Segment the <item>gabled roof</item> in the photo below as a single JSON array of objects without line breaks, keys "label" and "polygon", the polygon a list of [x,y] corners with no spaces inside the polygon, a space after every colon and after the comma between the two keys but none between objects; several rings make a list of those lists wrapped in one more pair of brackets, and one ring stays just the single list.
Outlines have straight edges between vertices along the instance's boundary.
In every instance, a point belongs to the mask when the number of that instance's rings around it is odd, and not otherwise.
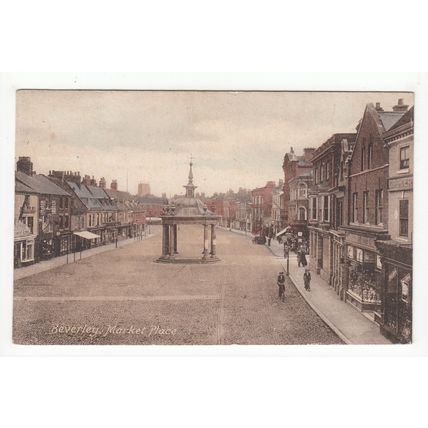
[{"label": "gabled roof", "polygon": [[30,176],[17,170],[16,175],[16,179],[23,184],[31,189],[36,193],[41,194],[52,195],[67,196],[71,195],[68,193],[45,176],[41,174]]}]

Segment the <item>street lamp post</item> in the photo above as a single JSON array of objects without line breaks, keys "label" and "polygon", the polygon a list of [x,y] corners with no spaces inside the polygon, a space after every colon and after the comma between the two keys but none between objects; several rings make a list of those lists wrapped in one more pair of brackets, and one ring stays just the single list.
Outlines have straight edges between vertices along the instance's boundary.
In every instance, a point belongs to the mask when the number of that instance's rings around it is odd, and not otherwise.
[{"label": "street lamp post", "polygon": [[289,276],[289,249],[288,245],[285,245],[284,248],[284,258],[287,258],[286,271],[287,276]]}]

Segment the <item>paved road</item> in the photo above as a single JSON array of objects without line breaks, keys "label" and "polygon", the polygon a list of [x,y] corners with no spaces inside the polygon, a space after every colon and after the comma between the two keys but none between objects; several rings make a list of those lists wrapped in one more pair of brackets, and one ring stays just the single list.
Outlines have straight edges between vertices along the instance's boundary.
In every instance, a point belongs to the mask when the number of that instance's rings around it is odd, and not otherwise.
[{"label": "paved road", "polygon": [[[252,244],[246,237],[218,229],[217,238],[218,254],[222,262],[206,265],[168,265],[153,262],[159,255],[161,244],[160,234],[146,241],[137,241],[126,246],[86,258],[74,264],[61,266],[51,270],[17,280],[15,284],[14,317],[14,342],[24,344],[273,344],[343,343],[313,311],[290,283],[286,284],[286,303],[279,302],[277,296],[276,275],[281,268],[266,247]],[[202,245],[202,229],[194,225],[179,230],[179,250],[182,255],[200,254]]]}]

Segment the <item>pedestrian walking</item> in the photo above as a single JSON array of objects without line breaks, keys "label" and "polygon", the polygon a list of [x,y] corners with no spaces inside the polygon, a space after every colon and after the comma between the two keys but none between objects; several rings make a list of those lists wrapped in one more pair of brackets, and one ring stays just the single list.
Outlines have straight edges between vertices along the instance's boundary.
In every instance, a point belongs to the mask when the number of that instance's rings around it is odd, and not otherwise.
[{"label": "pedestrian walking", "polygon": [[277,280],[277,284],[279,289],[279,298],[283,303],[285,300],[285,279],[284,272],[279,272]]},{"label": "pedestrian walking", "polygon": [[305,252],[302,252],[301,257],[301,262],[303,267],[306,267],[307,265],[307,261],[306,257]]},{"label": "pedestrian walking", "polygon": [[271,242],[271,235],[269,235],[268,238],[268,245],[270,248]]},{"label": "pedestrian walking", "polygon": [[310,270],[307,268],[306,268],[303,276],[304,282],[304,287],[306,291],[310,291],[310,285],[311,277]]}]

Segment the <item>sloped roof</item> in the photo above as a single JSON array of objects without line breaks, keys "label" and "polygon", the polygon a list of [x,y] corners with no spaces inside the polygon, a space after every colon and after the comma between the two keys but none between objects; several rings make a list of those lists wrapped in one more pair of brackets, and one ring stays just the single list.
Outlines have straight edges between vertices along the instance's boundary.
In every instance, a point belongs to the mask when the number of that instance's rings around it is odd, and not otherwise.
[{"label": "sloped roof", "polygon": [[53,195],[70,196],[70,194],[50,180],[45,176],[41,174],[30,176],[17,170],[16,175],[16,179],[34,191],[35,193]]},{"label": "sloped roof", "polygon": [[115,205],[109,198],[102,188],[99,188],[95,186],[87,186],[83,184],[79,185],[73,182],[66,182],[71,188],[76,195],[83,203],[89,210],[114,210],[118,208]]},{"label": "sloped roof", "polygon": [[389,130],[392,130],[404,125],[410,122],[413,122],[414,120],[414,106],[412,106]]},{"label": "sloped roof", "polygon": [[16,179],[15,180],[15,192],[26,193],[35,193],[35,191],[28,186],[21,182]]},{"label": "sloped roof", "polygon": [[385,130],[386,131],[387,131],[402,118],[405,114],[405,112],[378,112],[379,117]]}]

